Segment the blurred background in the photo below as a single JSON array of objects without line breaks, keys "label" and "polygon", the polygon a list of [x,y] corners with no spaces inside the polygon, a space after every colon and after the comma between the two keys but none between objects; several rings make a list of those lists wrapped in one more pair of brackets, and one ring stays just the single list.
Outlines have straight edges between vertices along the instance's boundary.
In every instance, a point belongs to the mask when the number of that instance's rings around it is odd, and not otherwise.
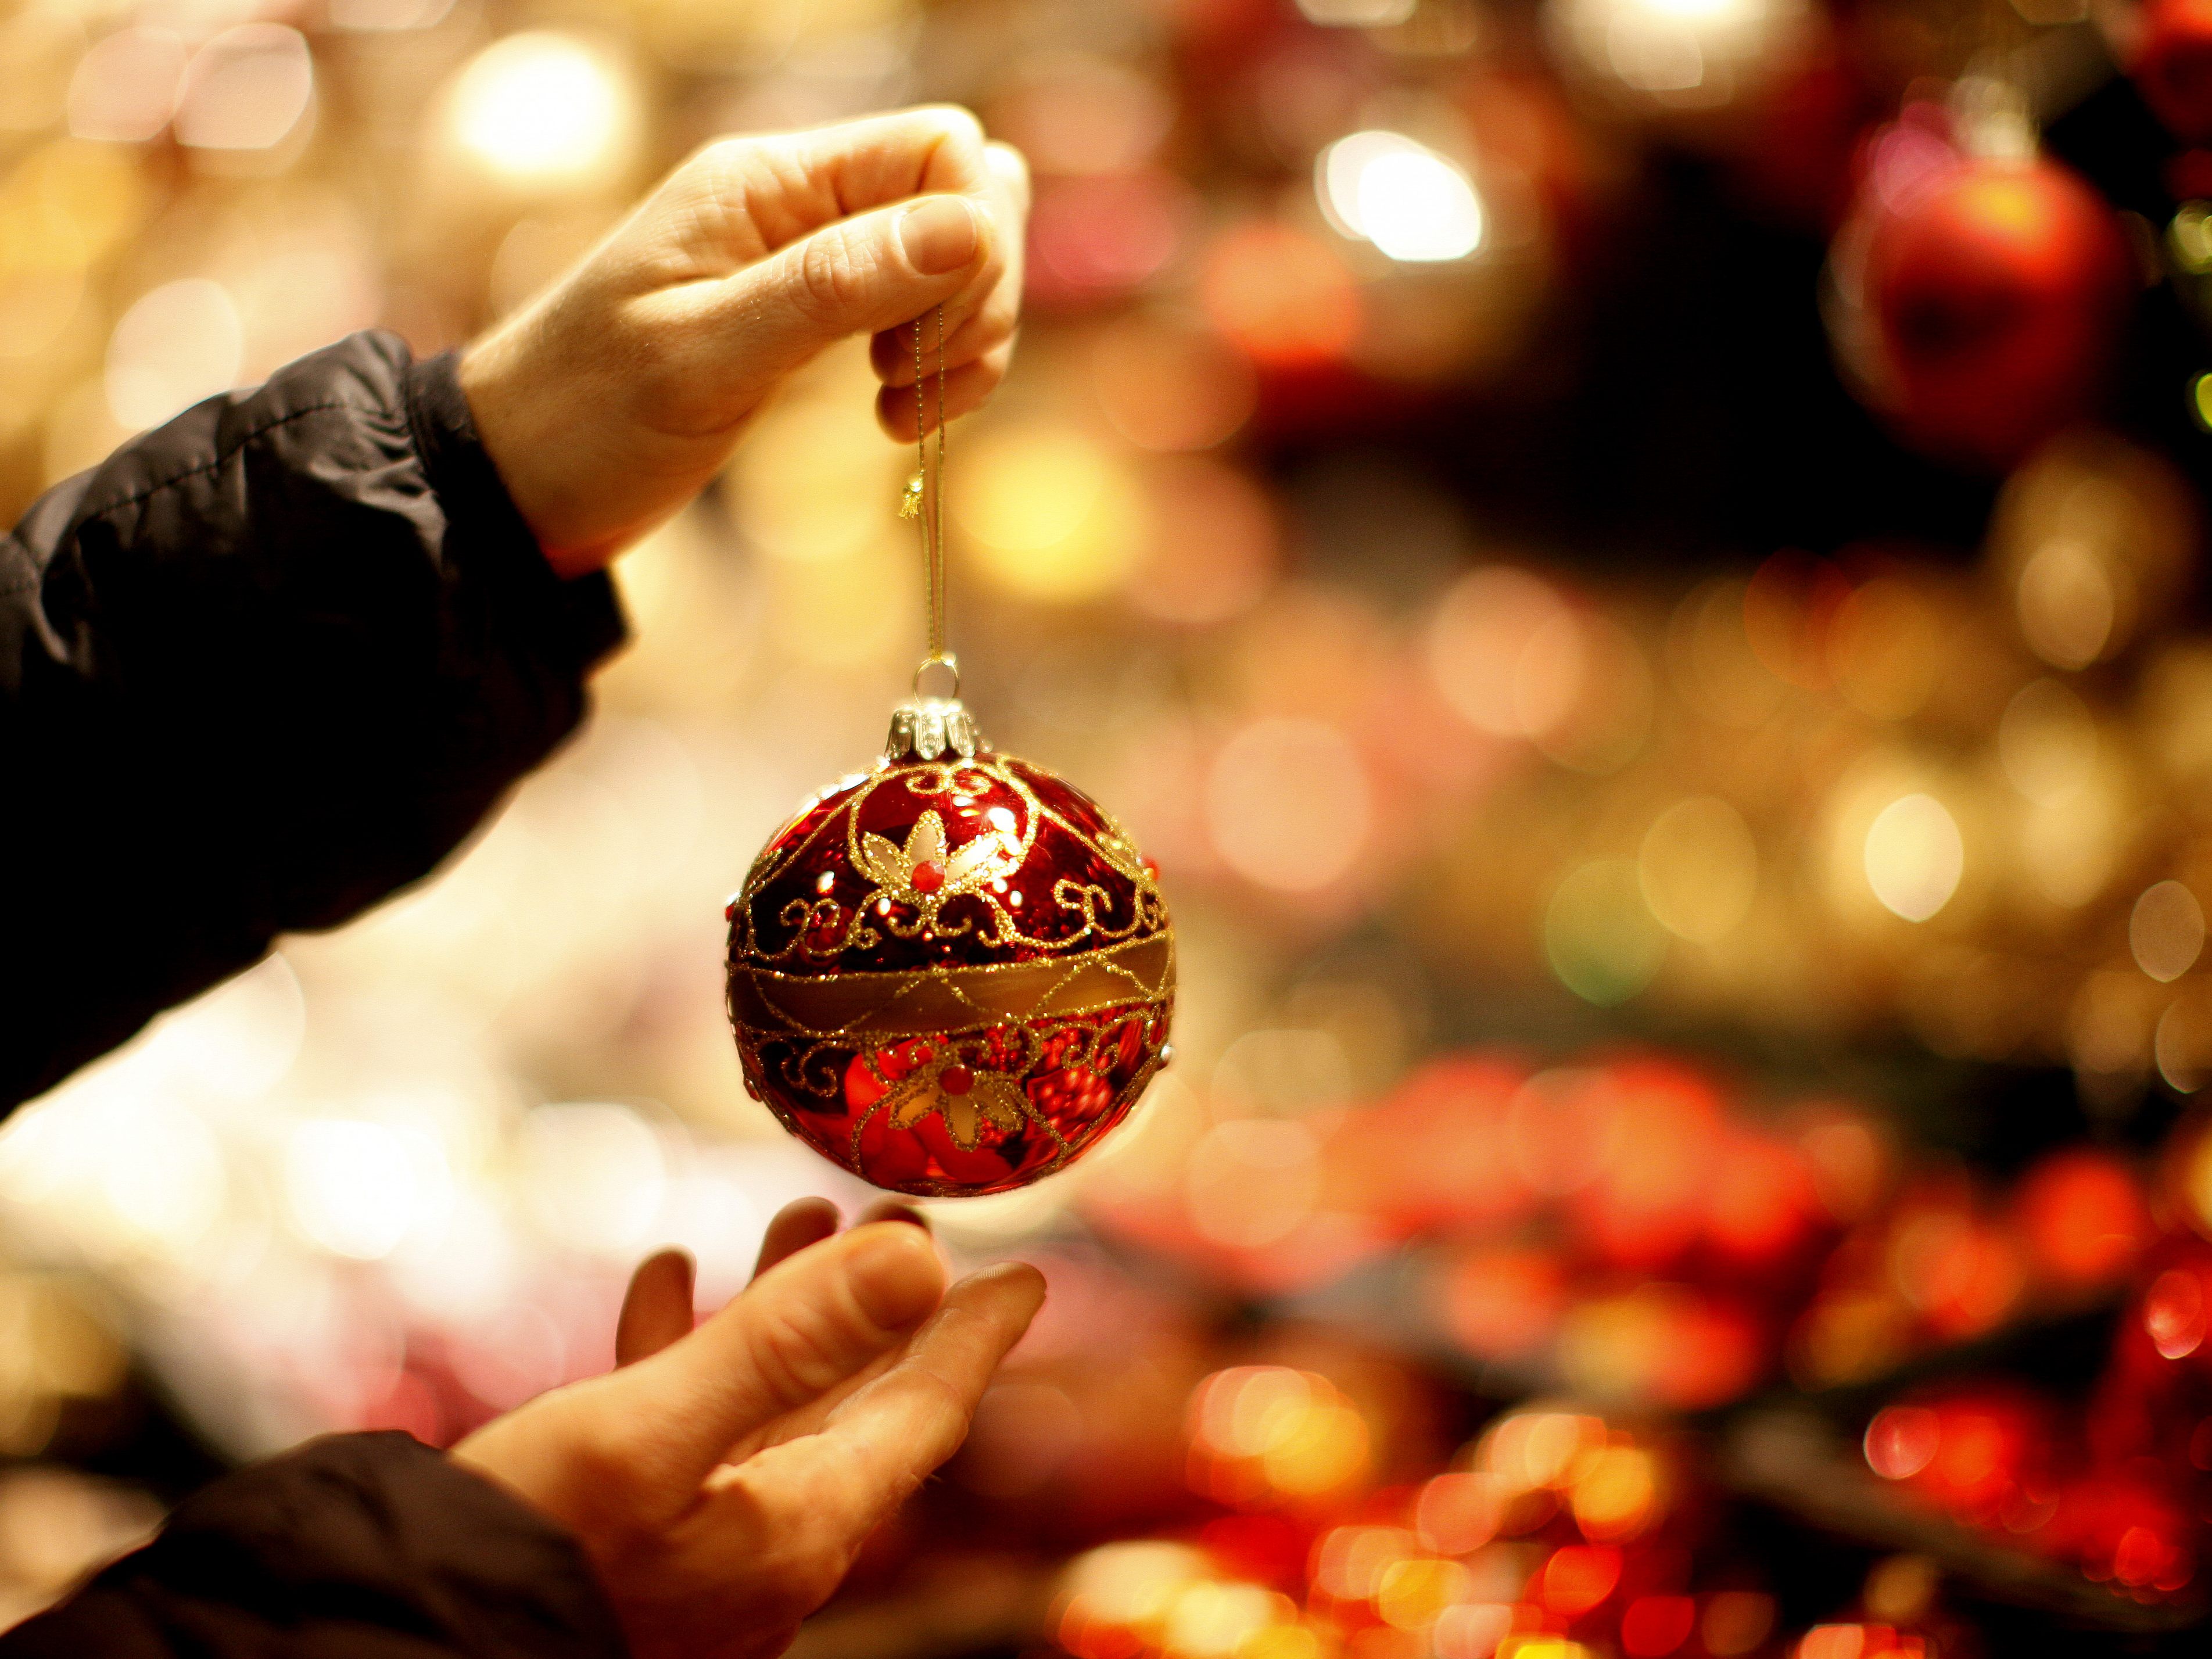
[{"label": "blurred background", "polygon": [[[1183,944],[1176,1063],[1111,1144],[1041,1188],[933,1208],[955,1257],[1039,1261],[1054,1295],[955,1464],[887,1530],[801,1644],[804,1659],[1446,1659],[2197,1650],[2212,1510],[2212,1148],[2194,1098],[2212,1076],[2212,652],[2203,572],[2212,361],[2211,11],[2179,0],[51,0],[0,20],[0,502],[9,514],[130,434],[356,327],[443,350],[528,297],[699,142],[934,98],[969,103],[1036,173],[1024,350],[1001,396],[950,443],[954,640],[985,732],[1107,802],[1161,865]],[[608,1360],[628,1264],[672,1240],[698,1254],[703,1308],[740,1285],[767,1216],[792,1195],[864,1196],[743,1093],[722,1008],[722,902],[798,798],[870,758],[921,644],[920,556],[892,509],[912,460],[876,434],[863,358],[827,358],[764,414],[714,488],[620,568],[635,631],[586,732],[436,880],[330,937],[302,938],[13,1118],[0,1139],[0,1620],[33,1611],[215,1471],[330,1428],[400,1426],[434,1442]]]}]

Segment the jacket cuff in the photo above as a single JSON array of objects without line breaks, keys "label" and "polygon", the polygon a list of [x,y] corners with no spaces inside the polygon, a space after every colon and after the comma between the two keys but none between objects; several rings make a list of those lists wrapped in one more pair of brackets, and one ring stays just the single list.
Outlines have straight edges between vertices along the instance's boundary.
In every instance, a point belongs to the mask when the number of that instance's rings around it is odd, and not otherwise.
[{"label": "jacket cuff", "polygon": [[[226,1653],[434,1651],[463,1659],[622,1659],[628,1650],[617,1618],[578,1544],[547,1517],[401,1431],[328,1436],[219,1480],[183,1503],[153,1543],[105,1570],[74,1597],[8,1638],[9,1659],[98,1651]],[[378,1631],[392,1644],[362,1638]]]},{"label": "jacket cuff", "polygon": [[458,375],[458,355],[451,351],[411,363],[406,373],[407,414],[423,471],[464,550],[543,625],[555,661],[579,677],[627,639],[627,628],[612,583],[604,571],[564,580],[553,571],[533,533],[514,504],[479,437]]}]

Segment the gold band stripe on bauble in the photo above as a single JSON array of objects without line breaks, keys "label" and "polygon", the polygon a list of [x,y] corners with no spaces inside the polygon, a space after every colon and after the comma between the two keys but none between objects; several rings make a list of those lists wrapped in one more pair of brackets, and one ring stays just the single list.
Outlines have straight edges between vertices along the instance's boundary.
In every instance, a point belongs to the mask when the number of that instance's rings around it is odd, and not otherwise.
[{"label": "gold band stripe on bauble", "polygon": [[741,963],[730,966],[730,1012],[739,1024],[763,1034],[779,1031],[818,1038],[842,1036],[892,1039],[933,1035],[981,1023],[1076,1015],[1122,1004],[1164,1000],[1176,983],[1173,933],[1170,930],[1100,950],[1078,958],[1019,963],[889,972],[845,973],[826,977],[787,975]]}]

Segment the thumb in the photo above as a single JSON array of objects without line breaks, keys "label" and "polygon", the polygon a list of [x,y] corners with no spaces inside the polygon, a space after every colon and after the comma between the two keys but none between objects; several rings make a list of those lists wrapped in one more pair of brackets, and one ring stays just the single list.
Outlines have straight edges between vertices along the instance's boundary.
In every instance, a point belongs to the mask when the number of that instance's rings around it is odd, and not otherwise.
[{"label": "thumb", "polygon": [[938,193],[845,219],[813,232],[727,278],[713,283],[707,321],[747,393],[757,395],[829,345],[848,336],[879,332],[957,301],[969,292],[986,293],[999,257],[993,220],[986,206],[963,195]]},{"label": "thumb", "polygon": [[634,1410],[662,1425],[672,1468],[653,1471],[674,1492],[690,1492],[741,1437],[833,1389],[902,1341],[938,1306],[944,1291],[944,1270],[927,1233],[908,1224],[886,1222],[864,1225],[805,1249],[771,1268],[698,1328],[629,1370]]}]

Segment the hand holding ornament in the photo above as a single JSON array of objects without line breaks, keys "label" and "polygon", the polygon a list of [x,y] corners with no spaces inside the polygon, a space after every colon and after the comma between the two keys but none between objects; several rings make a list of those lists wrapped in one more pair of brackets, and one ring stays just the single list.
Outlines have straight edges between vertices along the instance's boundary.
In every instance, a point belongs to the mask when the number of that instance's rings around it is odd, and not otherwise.
[{"label": "hand holding ornament", "polygon": [[[959,1443],[1000,1360],[1023,1333],[1044,1297],[1042,1276],[1024,1265],[993,1267],[947,1289],[927,1229],[906,1220],[869,1221],[838,1236],[834,1207],[814,1199],[791,1205],[771,1223],[755,1283],[694,1330],[690,1263],[675,1251],[651,1257],[635,1275],[618,1322],[617,1371],[544,1395],[471,1434],[452,1454],[567,1526],[589,1555],[639,1659],[771,1659],[840,1583],[865,1539]],[[910,1214],[885,1206],[870,1216]]]},{"label": "hand holding ornament", "polygon": [[[872,334],[880,421],[894,438],[915,439],[914,319],[941,309],[945,404],[947,418],[981,406],[1006,373],[1018,319],[1028,179],[1018,154],[986,139],[973,115],[958,108],[931,106],[790,134],[725,138],[684,162],[581,263],[465,353],[459,373],[482,439],[516,504],[562,575],[596,569],[691,498],[722,464],[748,418],[783,377],[838,339]],[[934,384],[940,362],[933,348],[922,367]]]}]

